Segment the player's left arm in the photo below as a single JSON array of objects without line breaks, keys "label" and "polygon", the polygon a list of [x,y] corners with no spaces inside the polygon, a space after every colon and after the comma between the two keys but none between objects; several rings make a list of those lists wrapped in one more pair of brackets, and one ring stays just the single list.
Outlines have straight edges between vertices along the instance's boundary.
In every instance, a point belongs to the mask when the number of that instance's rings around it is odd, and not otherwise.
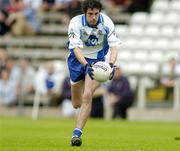
[{"label": "player's left arm", "polygon": [[117,59],[118,53],[117,47],[115,46],[111,47],[110,48],[110,55],[109,62],[113,64],[114,65]]},{"label": "player's left arm", "polygon": [[115,71],[115,65],[114,65],[117,59],[118,53],[117,47],[116,46],[112,46],[111,48],[110,46],[110,54],[109,65],[111,66],[112,70],[109,80],[110,80],[114,77]]},{"label": "player's left arm", "polygon": [[107,28],[109,32],[108,33],[108,42],[110,49],[110,54],[109,63],[112,69],[112,71],[111,75],[109,79],[111,80],[113,78],[115,71],[115,65],[114,65],[117,59],[118,53],[118,51],[117,47],[121,42],[117,35],[116,35],[114,23],[112,21],[107,15],[106,18],[106,23],[105,23]]},{"label": "player's left arm", "polygon": [[113,21],[107,16],[105,17],[106,19],[105,25],[109,32],[108,33],[108,44],[110,48],[110,55],[109,62],[113,65],[114,65],[117,59],[118,53],[118,48],[117,48],[118,46],[121,42],[117,35],[115,31],[115,27]]}]

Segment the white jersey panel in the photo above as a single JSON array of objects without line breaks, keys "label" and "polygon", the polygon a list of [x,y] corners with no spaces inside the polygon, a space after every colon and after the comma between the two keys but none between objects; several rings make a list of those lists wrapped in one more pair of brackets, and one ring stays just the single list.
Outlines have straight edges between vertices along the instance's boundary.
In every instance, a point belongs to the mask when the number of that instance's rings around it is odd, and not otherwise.
[{"label": "white jersey panel", "polygon": [[104,54],[105,53],[101,53],[104,49],[104,51],[108,51],[106,49],[112,46],[116,46],[120,44],[120,41],[118,37],[116,36],[113,22],[111,20],[109,17],[101,13],[100,16],[97,27],[95,28],[88,26],[87,22],[84,15],[79,15],[71,19],[69,26],[68,32],[69,40],[69,49],[74,49],[72,48],[80,47],[82,50],[82,52],[85,57],[95,59]]},{"label": "white jersey panel", "polygon": [[108,27],[109,27],[108,42],[108,43],[110,47],[117,46],[121,43],[121,42],[117,35],[115,31],[115,27],[114,24],[111,19],[107,16],[107,19],[106,19],[104,24]]},{"label": "white jersey panel", "polygon": [[69,45],[69,49],[72,49],[78,47],[83,48],[83,43],[81,39],[80,38],[80,31],[79,29],[81,24],[82,24],[79,17],[77,17],[79,18],[75,17],[71,19],[68,30]]}]

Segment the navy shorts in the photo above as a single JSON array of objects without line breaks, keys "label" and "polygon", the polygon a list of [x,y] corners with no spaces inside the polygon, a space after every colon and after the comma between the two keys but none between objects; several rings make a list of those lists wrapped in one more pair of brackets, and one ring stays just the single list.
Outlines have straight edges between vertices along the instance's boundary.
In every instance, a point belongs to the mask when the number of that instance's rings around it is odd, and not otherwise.
[{"label": "navy shorts", "polygon": [[[84,80],[85,78],[85,67],[78,61],[74,55],[75,54],[70,53],[69,58],[68,56],[67,62],[69,70],[69,71],[71,82],[76,83],[81,80]],[[96,59],[85,58],[88,63],[91,64],[95,63],[99,61],[103,61],[105,60],[104,58]]]}]

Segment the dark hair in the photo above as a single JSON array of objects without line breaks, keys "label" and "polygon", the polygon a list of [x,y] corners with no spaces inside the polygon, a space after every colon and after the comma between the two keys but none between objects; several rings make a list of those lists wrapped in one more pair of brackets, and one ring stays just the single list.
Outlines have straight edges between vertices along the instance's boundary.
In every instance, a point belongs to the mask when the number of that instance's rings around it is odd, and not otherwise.
[{"label": "dark hair", "polygon": [[102,6],[102,5],[100,1],[98,0],[84,0],[82,4],[82,9],[84,13],[86,13],[88,8],[92,9],[95,8],[99,9],[101,12]]}]

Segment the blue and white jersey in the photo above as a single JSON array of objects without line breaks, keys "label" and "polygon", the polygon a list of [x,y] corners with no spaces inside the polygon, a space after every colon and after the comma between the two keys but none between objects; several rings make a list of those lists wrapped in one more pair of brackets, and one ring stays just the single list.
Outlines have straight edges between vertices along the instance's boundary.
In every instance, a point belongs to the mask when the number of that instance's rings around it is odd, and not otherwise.
[{"label": "blue and white jersey", "polygon": [[70,51],[74,51],[72,50],[77,47],[81,48],[84,57],[94,59],[104,58],[108,51],[110,47],[119,45],[121,42],[119,38],[117,36],[115,32],[114,24],[110,18],[106,15],[102,13],[101,12],[99,18],[98,22],[97,27],[92,27],[89,25],[88,24],[86,18],[84,14],[76,16],[77,17],[72,18],[70,22],[68,31],[69,43],[69,47]]}]

